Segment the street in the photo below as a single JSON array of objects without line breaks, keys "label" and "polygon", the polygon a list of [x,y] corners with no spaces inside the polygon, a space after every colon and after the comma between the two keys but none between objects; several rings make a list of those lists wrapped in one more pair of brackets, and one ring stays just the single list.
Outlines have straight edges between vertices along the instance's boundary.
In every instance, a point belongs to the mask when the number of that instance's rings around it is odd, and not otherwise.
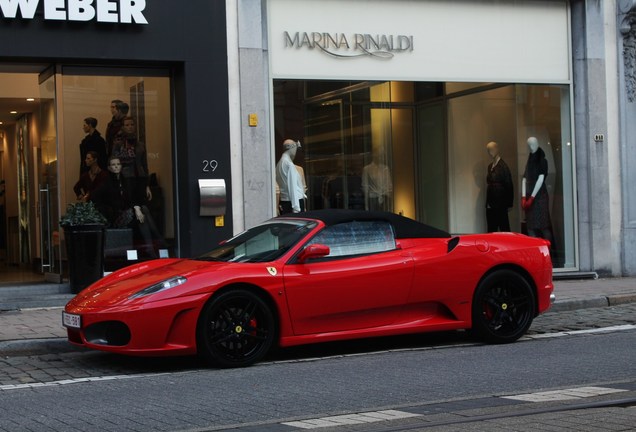
[{"label": "street", "polygon": [[[485,345],[476,343],[462,332],[312,346],[282,351],[256,366],[244,369],[218,370],[206,368],[197,358],[150,359],[125,357],[91,351],[62,349],[57,352],[41,352],[18,356],[4,355],[0,362],[0,430],[220,430],[239,427],[243,430],[295,430],[294,421],[345,414],[389,410],[407,414],[406,418],[373,423],[378,427],[416,421],[409,415],[440,414],[457,410],[457,402],[470,409],[516,410],[519,403],[499,397],[551,390],[591,386],[612,389],[612,393],[596,398],[633,398],[636,393],[636,366],[633,361],[636,342],[636,303],[619,306],[550,313],[536,319],[527,337],[511,345]],[[368,430],[369,424],[362,428],[353,424],[350,430]]]}]

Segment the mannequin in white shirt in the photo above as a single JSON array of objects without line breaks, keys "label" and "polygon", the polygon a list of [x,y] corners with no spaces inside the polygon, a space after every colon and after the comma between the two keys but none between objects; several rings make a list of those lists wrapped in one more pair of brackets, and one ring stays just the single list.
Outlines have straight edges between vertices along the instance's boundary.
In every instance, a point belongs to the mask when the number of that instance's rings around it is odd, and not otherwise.
[{"label": "mannequin in white shirt", "polygon": [[297,151],[301,146],[299,141],[295,141],[287,139],[282,143],[285,150],[276,166],[276,182],[280,190],[280,202],[279,206],[280,214],[297,213],[305,210],[305,189],[299,172],[293,162],[296,155]]},{"label": "mannequin in white shirt", "polygon": [[393,186],[391,173],[389,167],[382,162],[378,150],[373,152],[371,164],[364,166],[362,176],[362,188],[365,199],[365,210],[382,210],[391,211],[391,204],[390,200]]}]

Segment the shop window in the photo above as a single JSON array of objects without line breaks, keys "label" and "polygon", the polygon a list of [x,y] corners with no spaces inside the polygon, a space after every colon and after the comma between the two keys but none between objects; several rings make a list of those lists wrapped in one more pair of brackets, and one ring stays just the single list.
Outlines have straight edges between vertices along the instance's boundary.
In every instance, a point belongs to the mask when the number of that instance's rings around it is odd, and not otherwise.
[{"label": "shop window", "polygon": [[[486,149],[486,143],[493,141],[497,142],[501,160],[505,162],[511,173],[513,189],[513,202],[507,213],[511,230],[546,238],[552,242],[552,256],[555,267],[575,267],[573,172],[573,151],[571,143],[569,93],[568,86],[558,85],[505,85],[452,98],[448,102],[448,149],[449,215],[450,231],[456,233],[478,233],[487,231],[486,190],[487,169],[492,160]],[[547,173],[544,177],[544,188],[548,197],[538,205],[527,211],[521,208],[522,188],[531,151],[527,143],[529,137],[535,137],[539,145],[539,152],[546,156]],[[527,185],[526,196],[532,195],[534,183]]]},{"label": "shop window", "polygon": [[[281,143],[287,138],[300,139],[303,144],[294,162],[301,167],[305,178],[308,209],[341,208],[392,211],[415,217],[415,199],[412,186],[414,179],[413,150],[414,146],[413,83],[322,82],[281,80],[274,84],[276,121],[277,161],[282,153]],[[395,171],[395,167],[399,167],[399,175]],[[396,141],[401,144],[394,147]]]},{"label": "shop window", "polygon": [[[173,182],[171,101],[170,78],[154,71],[146,75],[141,69],[139,75],[96,75],[96,70],[82,70],[75,74],[71,69],[62,75],[61,116],[63,123],[59,154],[64,165],[61,169],[60,184],[62,206],[80,199],[92,199],[109,221],[109,231],[106,236],[106,257],[111,261],[118,261],[115,266],[127,264],[130,258],[139,260],[176,255],[174,249],[175,226]],[[99,168],[108,173],[106,181],[93,191],[85,190],[87,177],[81,177],[87,170],[86,154],[88,150],[97,151]]]},{"label": "shop window", "polygon": [[[531,85],[488,83],[442,83],[274,80],[276,158],[282,153],[281,144],[285,138],[299,139],[304,144],[293,162],[304,169],[308,209],[337,208],[383,210],[401,214],[454,233],[482,233],[488,231],[486,195],[489,164],[493,161],[485,147],[494,140],[510,173],[513,201],[505,212],[511,231],[546,237],[553,243],[552,255],[555,268],[576,268],[573,151],[571,143],[569,85]],[[547,161],[545,189],[549,198],[545,206],[550,222],[549,229],[536,230],[528,226],[527,214],[521,207],[521,190],[529,154],[527,138],[536,137]]]}]

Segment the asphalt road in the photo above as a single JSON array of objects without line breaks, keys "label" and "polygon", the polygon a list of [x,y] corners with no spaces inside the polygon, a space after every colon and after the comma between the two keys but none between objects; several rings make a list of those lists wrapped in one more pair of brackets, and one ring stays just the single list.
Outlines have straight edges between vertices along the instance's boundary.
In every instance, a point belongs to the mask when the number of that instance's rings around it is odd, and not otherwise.
[{"label": "asphalt road", "polygon": [[[623,399],[636,395],[636,304],[547,314],[535,320],[527,338],[514,344],[494,346],[475,343],[463,332],[324,345],[286,350],[255,366],[246,369],[224,370],[208,369],[194,358],[160,359],[139,359],[85,351],[38,353],[0,358],[0,430],[200,430],[220,430],[238,427],[240,431],[290,431],[299,429],[282,423],[343,414],[389,410],[415,415],[450,415],[460,409],[505,412],[517,410],[528,405],[501,397],[523,393],[587,386],[614,389]],[[408,418],[373,425],[410,425],[420,417]],[[331,430],[370,430],[368,426],[352,425]],[[614,397],[610,394],[592,400]],[[599,333],[599,328],[614,328]]]}]

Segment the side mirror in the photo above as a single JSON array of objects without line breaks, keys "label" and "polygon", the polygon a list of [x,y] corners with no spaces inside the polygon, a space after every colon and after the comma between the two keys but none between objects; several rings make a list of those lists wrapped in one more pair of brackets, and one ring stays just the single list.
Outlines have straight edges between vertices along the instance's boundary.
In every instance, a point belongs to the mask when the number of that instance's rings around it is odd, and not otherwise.
[{"label": "side mirror", "polygon": [[303,263],[310,259],[322,258],[330,254],[330,249],[328,246],[321,244],[313,244],[304,248],[300,253],[298,257],[298,262]]}]

